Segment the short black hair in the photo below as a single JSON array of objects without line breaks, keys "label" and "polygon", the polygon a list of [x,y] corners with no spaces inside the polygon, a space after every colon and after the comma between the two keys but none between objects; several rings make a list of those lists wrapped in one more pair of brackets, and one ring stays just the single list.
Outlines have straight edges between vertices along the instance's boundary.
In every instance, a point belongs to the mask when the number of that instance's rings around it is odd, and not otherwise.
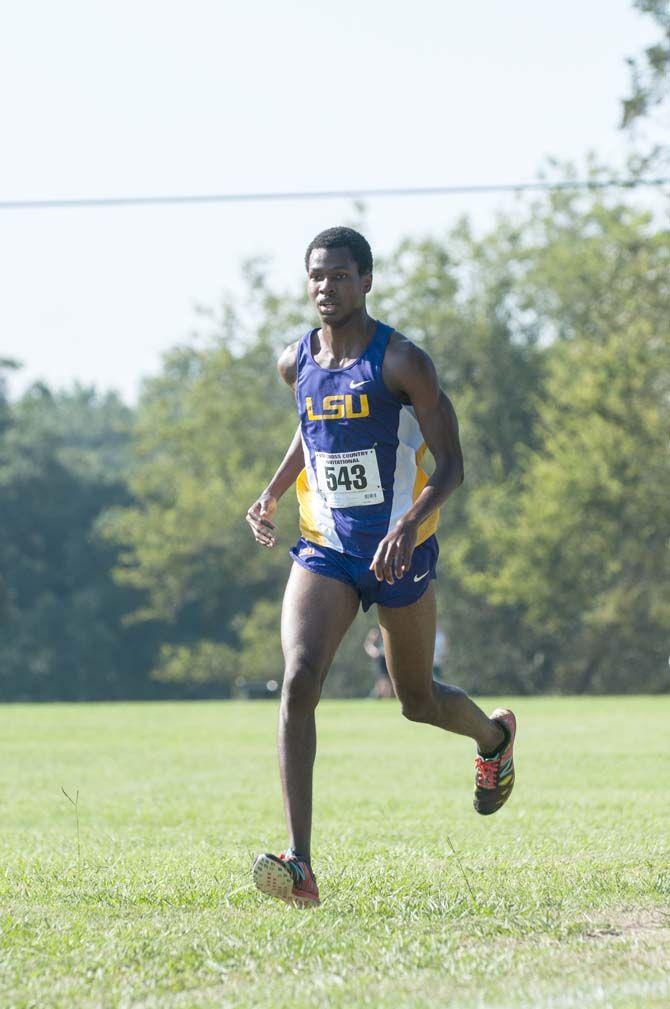
[{"label": "short black hair", "polygon": [[329,249],[346,247],[350,252],[352,257],[356,263],[360,274],[372,273],[373,267],[373,258],[371,248],[365,237],[353,229],[346,227],[332,227],[321,232],[310,242],[305,255],[305,268],[309,271],[309,260],[311,253],[314,249]]}]

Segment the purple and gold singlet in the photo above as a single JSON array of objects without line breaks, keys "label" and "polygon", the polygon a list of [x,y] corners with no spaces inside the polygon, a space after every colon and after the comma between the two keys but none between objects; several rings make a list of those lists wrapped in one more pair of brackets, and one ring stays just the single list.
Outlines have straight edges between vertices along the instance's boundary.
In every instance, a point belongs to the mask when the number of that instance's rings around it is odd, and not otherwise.
[{"label": "purple and gold singlet", "polygon": [[[301,536],[307,541],[358,557],[370,558],[389,529],[409,509],[429,479],[419,464],[427,448],[413,409],[389,391],[382,378],[382,363],[392,328],[378,322],[372,340],[361,357],[344,369],[323,369],[314,360],[311,347],[313,329],[301,339],[297,352],[296,402],[300,417],[305,466],[297,481]],[[420,526],[416,546],[428,539],[437,529],[439,518],[437,511]]]}]

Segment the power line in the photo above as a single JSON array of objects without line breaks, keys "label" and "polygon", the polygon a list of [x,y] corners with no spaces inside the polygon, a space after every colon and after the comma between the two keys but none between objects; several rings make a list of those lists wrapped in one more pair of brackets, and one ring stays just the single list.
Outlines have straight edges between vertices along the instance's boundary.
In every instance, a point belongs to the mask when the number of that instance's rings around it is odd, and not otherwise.
[{"label": "power line", "polygon": [[409,187],[306,191],[217,194],[156,195],[62,199],[35,199],[0,201],[0,210],[39,210],[141,206],[214,204],[331,199],[353,199],[385,197],[434,196],[468,194],[511,193],[529,191],[596,190],[615,188],[661,187],[670,185],[670,178],[638,179],[579,180],[556,182],[539,181],[524,183],[414,187]]}]

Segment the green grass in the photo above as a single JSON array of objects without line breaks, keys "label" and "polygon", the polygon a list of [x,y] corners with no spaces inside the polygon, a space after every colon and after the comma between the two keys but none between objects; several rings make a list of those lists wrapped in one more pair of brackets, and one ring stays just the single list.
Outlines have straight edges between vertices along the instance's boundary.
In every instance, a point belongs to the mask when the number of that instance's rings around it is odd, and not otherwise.
[{"label": "green grass", "polygon": [[[264,897],[252,888],[249,869],[254,852],[281,848],[284,838],[274,748],[276,705],[230,703],[0,707],[2,828],[0,846],[0,1002],[1,1009],[225,1009],[329,1007],[504,1009],[651,1009],[670,1005],[670,880],[668,796],[670,697],[657,698],[523,699],[513,704],[519,718],[516,789],[507,807],[492,818],[472,812],[472,743],[402,719],[394,702],[324,702],[319,709],[314,860],[324,903],[319,910],[299,911]],[[78,860],[74,808],[60,790],[79,795],[81,856]],[[451,838],[474,893],[474,902],[447,840]]]}]

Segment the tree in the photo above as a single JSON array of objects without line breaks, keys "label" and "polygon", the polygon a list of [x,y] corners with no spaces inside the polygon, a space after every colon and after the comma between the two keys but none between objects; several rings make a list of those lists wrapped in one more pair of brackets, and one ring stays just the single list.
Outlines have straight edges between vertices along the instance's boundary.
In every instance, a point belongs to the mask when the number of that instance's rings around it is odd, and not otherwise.
[{"label": "tree", "polygon": [[465,582],[493,605],[522,606],[525,624],[546,638],[554,660],[550,685],[565,691],[622,691],[667,689],[670,630],[667,529],[670,525],[670,459],[667,436],[670,425],[670,343],[668,303],[670,236],[654,232],[650,219],[622,205],[607,206],[598,199],[581,211],[576,201],[559,195],[523,283],[527,303],[537,303],[541,321],[553,330],[560,321],[559,340],[547,349],[547,377],[538,406],[540,446],[525,452],[521,469],[490,495],[479,494],[472,514],[474,541],[485,548],[464,553]]},{"label": "tree", "polygon": [[[668,370],[661,348],[667,333],[667,237],[634,208],[595,191],[584,194],[560,192],[526,206],[477,239],[464,223],[441,239],[405,241],[379,270],[371,312],[389,320],[430,352],[460,417],[466,464],[466,483],[443,509],[440,611],[450,644],[448,678],[476,691],[659,689],[665,683],[659,661],[667,630],[661,592],[663,548],[658,535],[638,542],[656,497],[638,461],[653,447],[657,485],[666,488],[661,427]],[[275,374],[273,356],[308,324],[304,299],[270,292],[258,263],[247,275],[253,312],[241,312],[229,300],[206,338],[168,355],[161,375],[147,383],[139,407],[129,485],[134,503],[108,512],[100,526],[120,551],[117,577],[143,595],[134,620],[164,623],[166,638],[154,671],[156,679],[229,694],[238,676],[275,678],[281,667],[278,632],[280,600],[289,564],[283,549],[297,534],[295,505],[288,494],[280,510],[281,547],[272,553],[258,550],[244,525],[244,513],[277,465],[296,424],[290,396]],[[367,622],[357,622],[339,653],[325,689],[342,694],[367,693],[371,673],[360,649]],[[581,536],[582,529],[591,567],[582,569]],[[627,446],[626,466],[616,455],[615,446]],[[642,572],[640,592],[631,589],[636,571]],[[565,541],[564,518],[574,537]]]},{"label": "tree", "polygon": [[[290,395],[277,378],[273,361],[278,350],[307,327],[303,299],[271,293],[256,263],[247,278],[255,315],[245,333],[238,309],[228,301],[207,340],[176,350],[166,358],[163,373],[145,386],[138,413],[130,488],[136,504],[107,514],[99,528],[123,549],[117,575],[122,583],[144,592],[147,601],[134,619],[166,621],[170,631],[154,676],[172,683],[190,678],[229,692],[238,675],[275,677],[280,673],[279,607],[288,567],[285,551],[260,552],[245,529],[244,513],[278,464],[296,423]],[[519,446],[532,442],[534,408],[532,401],[542,367],[535,332],[512,327],[507,304],[513,278],[503,265],[509,250],[504,242],[494,271],[486,243],[477,244],[465,227],[449,238],[454,250],[450,263],[441,242],[404,243],[397,257],[380,268],[386,283],[377,292],[373,310],[392,320],[431,352],[461,411],[471,485],[496,479],[515,468]],[[516,642],[503,670],[520,669],[523,650],[516,615],[510,632],[510,613],[472,598],[449,576],[444,593],[449,599],[446,619],[459,678],[485,689],[501,674],[490,643]],[[341,693],[368,693],[371,675],[361,642],[372,616],[355,627],[338,654],[326,689]],[[278,518],[286,547],[297,535],[295,503],[288,494]],[[466,521],[460,492],[444,513],[452,536]],[[467,296],[460,293],[464,268],[471,273]]]},{"label": "tree", "polygon": [[518,227],[501,220],[496,228],[478,240],[464,221],[442,239],[408,240],[378,269],[384,283],[376,288],[374,308],[429,352],[436,365],[441,383],[454,402],[459,417],[465,461],[465,483],[444,507],[441,522],[442,564],[438,582],[439,618],[450,644],[446,675],[472,692],[492,692],[503,688],[525,694],[541,686],[537,656],[544,653],[536,635],[522,623],[519,606],[492,605],[481,592],[471,590],[461,568],[460,556],[467,546],[474,558],[479,545],[473,544],[471,510],[478,494],[493,494],[499,483],[517,472],[521,451],[535,442],[536,393],[543,380],[543,359],[536,322],[518,311],[517,279],[527,254]]},{"label": "tree", "polygon": [[630,72],[630,94],[623,102],[621,128],[628,128],[660,106],[670,97],[670,5],[667,0],[634,0],[633,7],[642,13],[651,16],[657,24],[661,33],[659,41],[646,48],[641,57],[627,59]]},{"label": "tree", "polygon": [[[255,635],[247,666],[255,663],[259,675],[280,673],[278,626],[281,591],[288,567],[285,551],[262,552],[256,547],[244,521],[246,510],[272,475],[297,425],[289,390],[281,387],[274,364],[277,349],[289,340],[301,315],[301,303],[274,295],[264,284],[258,263],[247,269],[249,296],[254,303],[245,328],[234,305],[229,301],[220,316],[208,316],[214,331],[198,343],[176,349],[166,357],[162,374],[146,383],[140,400],[134,439],[134,461],[128,482],[135,504],[109,511],[98,526],[103,536],[122,548],[117,573],[118,582],[142,592],[146,603],[135,613],[135,621],[164,621],[167,641],[154,676],[173,683],[191,678],[210,683],[215,692],[227,694],[244,664],[240,653],[250,642],[247,628],[253,626],[266,601],[272,608],[276,638],[269,656],[260,635]],[[296,519],[292,509],[284,503],[278,517],[287,544],[295,536]]]},{"label": "tree", "polygon": [[100,398],[91,390],[80,389],[54,394],[42,385],[35,385],[15,404],[5,404],[5,423],[0,435],[0,629],[0,690],[4,699],[73,699],[126,696],[141,689],[142,670],[150,663],[148,638],[123,629],[122,617],[139,602],[136,595],[118,587],[110,575],[118,551],[93,536],[94,521],[105,508],[130,503],[124,480],[132,414],[112,393]]}]

